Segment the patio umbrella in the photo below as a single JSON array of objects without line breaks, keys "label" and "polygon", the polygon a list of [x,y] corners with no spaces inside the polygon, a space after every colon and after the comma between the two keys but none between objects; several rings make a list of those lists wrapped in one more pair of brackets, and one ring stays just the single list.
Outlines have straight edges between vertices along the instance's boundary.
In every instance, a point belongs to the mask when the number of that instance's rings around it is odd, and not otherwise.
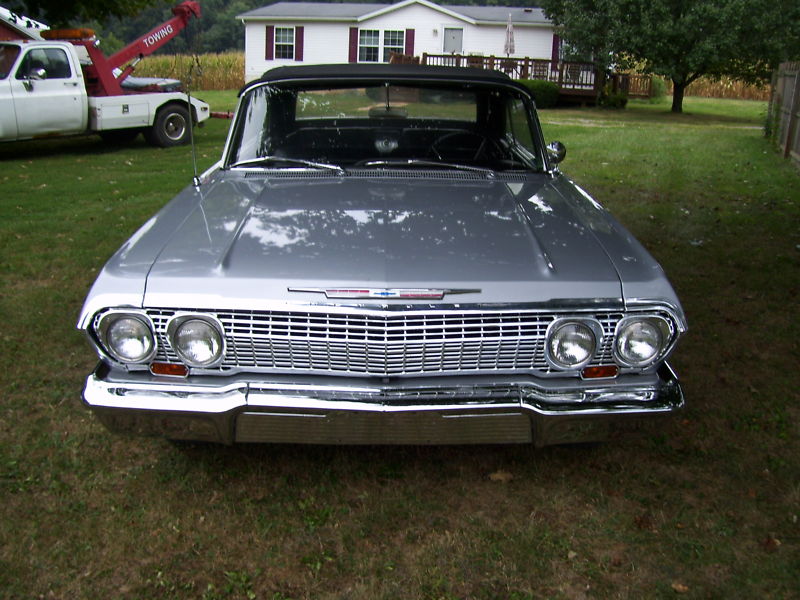
[{"label": "patio umbrella", "polygon": [[504,48],[504,52],[509,56],[515,52],[514,31],[513,25],[511,17],[511,13],[509,13],[508,18],[506,30],[505,43]]}]

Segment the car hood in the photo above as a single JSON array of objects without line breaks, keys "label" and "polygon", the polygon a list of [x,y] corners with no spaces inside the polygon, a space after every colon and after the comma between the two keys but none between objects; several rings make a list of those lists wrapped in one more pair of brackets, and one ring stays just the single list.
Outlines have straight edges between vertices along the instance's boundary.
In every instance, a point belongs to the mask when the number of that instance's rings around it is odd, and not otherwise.
[{"label": "car hood", "polygon": [[433,288],[481,290],[445,297],[444,302],[477,303],[542,302],[565,299],[610,302],[622,298],[618,273],[583,215],[561,194],[546,175],[520,178],[516,181],[444,178],[440,180],[391,177],[304,177],[281,179],[225,173],[203,192],[202,198],[184,221],[176,227],[158,255],[147,277],[144,305],[204,308],[259,308],[276,301],[315,302],[326,299],[323,293],[293,292],[288,288]]}]

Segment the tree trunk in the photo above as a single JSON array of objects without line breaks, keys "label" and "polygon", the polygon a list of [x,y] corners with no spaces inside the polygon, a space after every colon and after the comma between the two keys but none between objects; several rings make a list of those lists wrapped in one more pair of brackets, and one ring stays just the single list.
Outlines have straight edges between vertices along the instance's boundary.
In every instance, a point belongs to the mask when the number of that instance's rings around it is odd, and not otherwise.
[{"label": "tree trunk", "polygon": [[595,97],[596,105],[599,106],[605,91],[605,87],[608,79],[607,73],[607,69],[603,66],[595,66],[596,80],[595,86],[596,88],[596,93]]},{"label": "tree trunk", "polygon": [[678,82],[673,78],[673,98],[671,110],[674,113],[682,113],[682,107],[686,85],[686,82]]}]

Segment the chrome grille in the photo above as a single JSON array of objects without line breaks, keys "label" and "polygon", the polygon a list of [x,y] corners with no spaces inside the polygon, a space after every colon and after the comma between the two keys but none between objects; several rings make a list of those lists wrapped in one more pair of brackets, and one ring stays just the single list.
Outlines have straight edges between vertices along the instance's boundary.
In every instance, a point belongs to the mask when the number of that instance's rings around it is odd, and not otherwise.
[{"label": "chrome grille", "polygon": [[[218,311],[194,309],[190,311],[214,315],[225,329],[226,356],[218,371],[302,372],[350,375],[384,376],[495,372],[535,372],[546,375],[552,371],[545,358],[545,334],[550,323],[562,314],[519,311],[491,311],[481,312],[437,311],[392,313],[368,311],[335,312],[289,311]],[[620,313],[583,313],[599,320],[604,330],[604,340],[591,365],[613,364],[612,343],[616,323],[623,317]],[[177,362],[178,358],[169,346],[166,334],[166,323],[176,310],[147,310],[155,325],[159,348],[156,360]]]}]

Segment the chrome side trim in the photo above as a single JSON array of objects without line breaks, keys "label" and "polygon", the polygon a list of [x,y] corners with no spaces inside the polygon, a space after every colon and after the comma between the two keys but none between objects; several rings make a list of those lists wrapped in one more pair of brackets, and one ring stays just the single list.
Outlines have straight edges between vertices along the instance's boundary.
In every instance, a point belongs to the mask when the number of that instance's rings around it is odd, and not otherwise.
[{"label": "chrome side trim", "polygon": [[[377,298],[370,302],[358,302],[338,301],[334,303],[323,301],[314,302],[297,300],[290,301],[267,300],[255,307],[246,309],[236,308],[213,308],[174,306],[147,306],[146,310],[202,311],[227,312],[235,310],[279,311],[305,311],[328,312],[344,314],[367,311],[378,316],[396,316],[398,312],[411,312],[417,314],[436,313],[452,311],[479,313],[499,312],[564,313],[591,311],[614,312],[626,312],[625,302],[621,298],[557,299],[533,303],[477,303],[473,302],[447,303],[404,302],[405,298],[395,301]],[[658,305],[651,304],[626,310],[660,310]]]},{"label": "chrome side trim", "polygon": [[[546,302],[530,303],[428,303],[421,302],[408,303],[401,300],[397,302],[378,299],[372,302],[340,302],[333,303],[322,301],[317,302],[297,301],[265,301],[252,309],[260,311],[290,311],[301,310],[343,313],[366,311],[383,316],[394,315],[398,312],[410,312],[419,313],[449,311],[490,313],[491,312],[508,311],[537,313],[546,312],[571,314],[569,313],[592,311],[637,313],[645,311],[667,313],[675,320],[683,333],[685,324],[680,311],[672,305],[664,302],[641,299],[625,300],[618,298],[569,299],[563,298],[556,298]],[[204,312],[211,310],[203,307],[149,306],[145,310],[166,310]],[[135,310],[139,307],[110,307],[98,312],[92,319],[109,310]],[[244,309],[216,308],[212,312],[239,310]]]}]

